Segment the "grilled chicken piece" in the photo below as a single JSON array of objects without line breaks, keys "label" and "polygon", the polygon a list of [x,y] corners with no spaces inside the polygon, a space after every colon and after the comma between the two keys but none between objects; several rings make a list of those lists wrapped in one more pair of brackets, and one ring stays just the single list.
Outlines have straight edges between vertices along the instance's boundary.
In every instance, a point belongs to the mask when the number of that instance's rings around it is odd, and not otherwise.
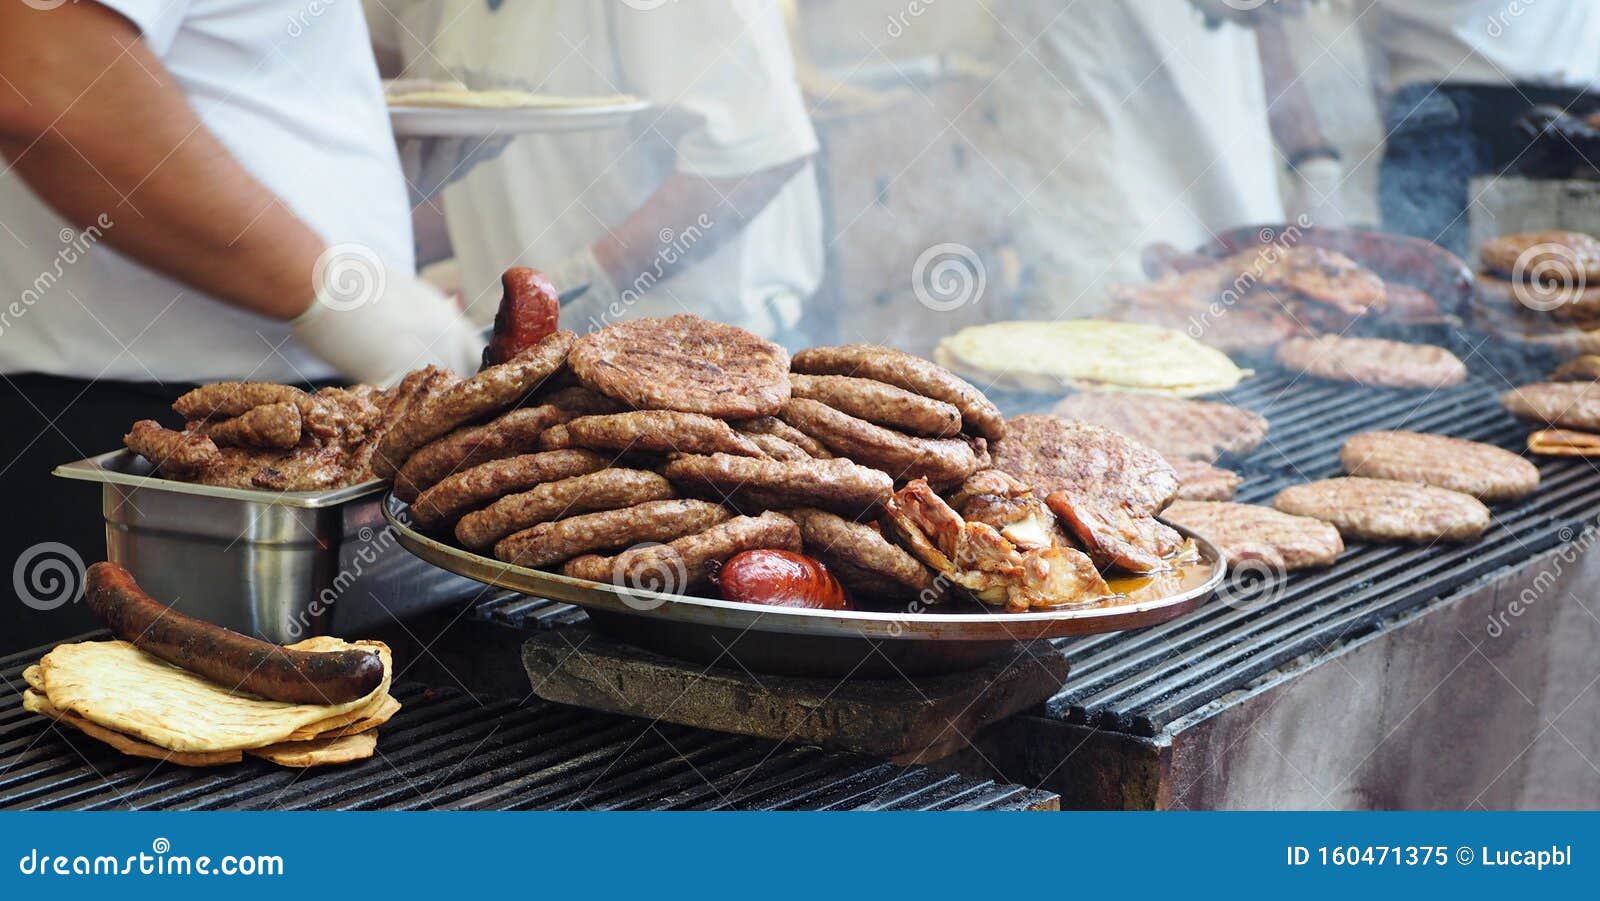
[{"label": "grilled chicken piece", "polygon": [[968,478],[950,499],[950,505],[966,521],[986,524],[999,531],[1004,538],[1021,549],[1043,549],[1058,545],[1072,547],[1073,543],[1044,503],[1023,483],[997,468],[981,471]]},{"label": "grilled chicken piece", "polygon": [[[925,479],[915,479],[886,503],[887,520],[914,555],[986,603],[1004,606],[1008,612],[1083,604],[1109,597],[1113,594],[1090,560],[1078,550],[1064,545],[1019,547],[991,523],[966,520],[932,490]],[[993,498],[997,495],[972,495]]]}]

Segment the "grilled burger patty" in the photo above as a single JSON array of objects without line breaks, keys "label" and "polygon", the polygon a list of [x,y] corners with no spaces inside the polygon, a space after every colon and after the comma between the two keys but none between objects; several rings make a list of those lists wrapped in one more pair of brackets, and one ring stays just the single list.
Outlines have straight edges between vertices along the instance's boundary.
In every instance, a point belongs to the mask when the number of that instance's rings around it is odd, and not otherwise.
[{"label": "grilled burger patty", "polygon": [[1256,561],[1282,571],[1330,565],[1345,548],[1339,532],[1332,524],[1319,519],[1286,513],[1264,506],[1237,503],[1177,500],[1161,514],[1167,521],[1187,528],[1216,545],[1224,554],[1231,566],[1246,561]]},{"label": "grilled burger patty", "polygon": [[1575,381],[1537,383],[1516,388],[1500,396],[1502,406],[1518,418],[1561,428],[1595,432],[1600,432],[1600,383]]},{"label": "grilled burger patty", "polygon": [[620,322],[582,337],[573,348],[569,364],[584,385],[639,410],[676,410],[726,419],[750,418],[775,414],[789,398],[789,354],[780,346],[737,327],[685,314],[662,319],[644,318]]},{"label": "grilled burger patty", "polygon": [[1273,499],[1272,506],[1282,512],[1321,519],[1334,525],[1346,539],[1427,543],[1440,540],[1459,541],[1479,537],[1490,523],[1490,512],[1482,502],[1466,494],[1428,485],[1358,477],[1345,477],[1317,481],[1285,488]]},{"label": "grilled burger patty", "polygon": [[1376,387],[1411,388],[1440,388],[1460,384],[1468,376],[1465,364],[1447,349],[1431,345],[1407,343],[1382,339],[1325,335],[1313,338],[1293,338],[1280,344],[1276,353],[1276,360],[1286,368],[1329,380],[1351,382]]},{"label": "grilled burger patty", "polygon": [[1089,422],[1109,428],[1155,449],[1170,459],[1177,457],[1213,461],[1223,454],[1243,456],[1256,449],[1268,434],[1269,422],[1257,413],[1224,403],[1128,393],[1082,392],[1067,396],[1051,410],[1057,416]]},{"label": "grilled burger patty", "polygon": [[[1525,278],[1541,273],[1567,283],[1600,282],[1600,240],[1587,234],[1568,231],[1547,231],[1507,235],[1486,241],[1480,249],[1480,256],[1485,266],[1492,271],[1508,278],[1518,275],[1518,260],[1523,260],[1520,274]],[[1553,245],[1552,249],[1529,253],[1540,245]]]},{"label": "grilled burger patty", "polygon": [[1173,467],[1179,479],[1178,498],[1193,501],[1226,501],[1232,499],[1243,480],[1239,475],[1231,471],[1197,459],[1167,457],[1168,461]]},{"label": "grilled burger patty", "polygon": [[1447,436],[1401,431],[1358,433],[1347,440],[1340,453],[1340,460],[1349,475],[1427,484],[1468,494],[1487,502],[1506,501],[1524,497],[1536,489],[1540,480],[1539,471],[1532,463],[1518,455],[1494,446]]}]

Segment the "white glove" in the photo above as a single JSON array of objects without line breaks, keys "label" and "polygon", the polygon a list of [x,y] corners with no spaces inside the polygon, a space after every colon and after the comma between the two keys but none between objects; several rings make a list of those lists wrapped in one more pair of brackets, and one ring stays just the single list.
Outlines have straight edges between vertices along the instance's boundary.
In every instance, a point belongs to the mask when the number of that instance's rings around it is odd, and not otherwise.
[{"label": "white glove", "polygon": [[1319,155],[1304,161],[1291,171],[1292,183],[1289,214],[1292,220],[1301,222],[1301,216],[1314,227],[1337,229],[1346,226],[1346,218],[1340,202],[1341,184],[1343,180],[1342,164],[1339,160]]},{"label": "white glove", "polygon": [[499,156],[512,139],[511,134],[463,137],[410,137],[401,139],[398,146],[403,172],[407,182],[412,206],[416,207],[450,184],[466,175],[476,166]]},{"label": "white glove", "polygon": [[408,372],[434,363],[466,376],[476,371],[484,341],[463,314],[439,290],[412,275],[384,268],[371,251],[357,245],[338,245],[325,252],[317,263],[317,296],[306,311],[290,322],[295,339],[353,381],[386,387],[399,381]]}]

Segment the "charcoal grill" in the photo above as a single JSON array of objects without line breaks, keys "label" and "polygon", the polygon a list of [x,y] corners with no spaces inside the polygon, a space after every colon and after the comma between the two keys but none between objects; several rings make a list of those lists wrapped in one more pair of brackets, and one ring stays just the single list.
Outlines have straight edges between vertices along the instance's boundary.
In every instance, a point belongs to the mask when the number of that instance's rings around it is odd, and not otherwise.
[{"label": "charcoal grill", "polygon": [[[42,647],[0,659],[0,809],[644,809],[754,809],[1021,810],[1052,809],[1057,802],[1051,793],[923,768],[895,766],[857,755],[831,753],[542,703],[480,698],[455,688],[433,689],[402,680],[392,691],[405,707],[380,733],[380,756],[357,764],[300,772],[254,760],[215,769],[192,769],[127,757],[20,708],[21,670],[47,650]],[[102,632],[72,640],[108,637]]]}]

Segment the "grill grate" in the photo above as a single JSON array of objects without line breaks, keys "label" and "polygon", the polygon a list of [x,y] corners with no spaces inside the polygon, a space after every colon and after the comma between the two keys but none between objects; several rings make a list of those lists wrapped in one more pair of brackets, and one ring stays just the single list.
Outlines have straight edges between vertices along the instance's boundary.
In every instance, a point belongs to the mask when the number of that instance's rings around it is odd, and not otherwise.
[{"label": "grill grate", "polygon": [[44,652],[38,649],[0,659],[0,679],[7,701],[0,709],[0,809],[879,809],[912,810],[1053,808],[1054,794],[915,767],[900,767],[867,758],[601,714],[542,702],[524,705],[406,683],[393,689],[405,708],[382,732],[378,757],[357,764],[300,772],[254,760],[219,768],[191,769],[129,757],[21,709],[22,670]]},{"label": "grill grate", "polygon": [[[1600,501],[1600,472],[1585,460],[1537,459],[1544,480],[1536,494],[1518,503],[1495,506],[1492,527],[1479,542],[1431,547],[1350,544],[1335,567],[1295,574],[1276,586],[1230,586],[1231,604],[1213,602],[1185,617],[1145,630],[1057,641],[1074,666],[1067,687],[1044,706],[1051,718],[1148,736],[1295,658],[1364,634],[1381,622],[1573,538],[1589,524]],[[1369,389],[1273,372],[1251,380],[1224,399],[1267,415],[1272,425],[1267,442],[1246,460],[1229,464],[1245,477],[1238,500],[1265,504],[1278,490],[1298,482],[1342,474],[1337,454],[1347,436],[1366,430],[1403,429],[1452,435],[1520,451],[1528,429],[1500,409],[1497,395],[1511,379],[1536,379],[1542,362],[1506,357],[1481,362],[1495,375],[1440,392]],[[509,625],[550,627],[583,615],[567,605],[510,596],[485,603],[473,616]],[[1269,592],[1280,595],[1274,602],[1261,604]]]},{"label": "grill grate", "polygon": [[[1495,506],[1492,526],[1480,541],[1424,547],[1351,543],[1335,567],[1292,575],[1282,583],[1233,590],[1234,604],[1212,603],[1181,619],[1147,630],[1061,641],[1073,664],[1072,681],[1046,708],[1053,717],[1148,735],[1293,659],[1365,633],[1378,623],[1572,538],[1585,527],[1600,499],[1600,473],[1585,460],[1538,460],[1544,482],[1534,495],[1518,503]],[[1366,389],[1275,374],[1232,393],[1228,400],[1267,415],[1271,422],[1269,441],[1238,468],[1245,477],[1239,500],[1266,504],[1278,490],[1297,482],[1343,474],[1336,455],[1346,437],[1364,430],[1399,429],[1440,433],[1520,450],[1528,428],[1515,422],[1498,404],[1499,381],[1479,380],[1442,392]]]}]

